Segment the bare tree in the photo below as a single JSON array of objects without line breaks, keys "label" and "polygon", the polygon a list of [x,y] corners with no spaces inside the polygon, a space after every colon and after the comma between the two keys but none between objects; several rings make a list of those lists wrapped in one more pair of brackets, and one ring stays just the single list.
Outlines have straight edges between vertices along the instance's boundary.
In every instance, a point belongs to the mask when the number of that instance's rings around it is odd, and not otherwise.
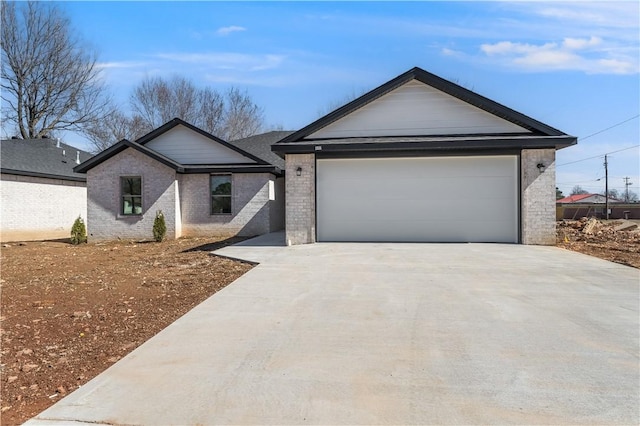
[{"label": "bare tree", "polygon": [[250,136],[260,131],[263,125],[263,110],[255,104],[247,93],[234,88],[229,89],[224,96],[210,88],[198,88],[187,78],[180,76],[175,76],[167,80],[160,77],[146,78],[136,87],[130,97],[131,106],[135,115],[139,116],[149,131],[176,117],[180,118],[216,136],[229,140],[237,139]]},{"label": "bare tree", "polygon": [[135,140],[153,129],[148,127],[144,121],[140,116],[136,115],[129,117],[125,115],[117,108],[112,108],[110,113],[104,117],[104,119],[85,128],[84,133],[91,143],[93,152],[96,153],[104,150],[122,139]]},{"label": "bare tree", "polygon": [[613,199],[617,199],[616,200],[620,198],[620,195],[617,189],[609,189],[608,194],[607,194],[609,198]]},{"label": "bare tree", "polygon": [[130,98],[132,108],[135,114],[139,115],[146,124],[152,129],[159,126],[176,117],[195,124],[198,98],[198,89],[186,78],[179,76],[175,76],[168,80],[158,77],[145,79],[135,88]]},{"label": "bare tree", "polygon": [[224,135],[227,140],[235,140],[251,136],[259,132],[263,125],[263,110],[255,104],[246,92],[242,92],[236,88],[232,88],[227,91],[224,118]]},{"label": "bare tree", "polygon": [[570,195],[579,195],[588,194],[588,191],[584,190],[581,186],[577,185],[572,188]]},{"label": "bare tree", "polygon": [[318,117],[322,117],[345,105],[358,98],[367,92],[367,90],[363,88],[356,90],[354,87],[350,92],[341,97],[331,101],[323,108],[318,109],[317,112]]},{"label": "bare tree", "polygon": [[199,91],[197,104],[198,108],[197,113],[197,118],[196,122],[198,126],[212,134],[222,138],[226,139],[226,135],[224,133],[224,100],[221,94],[210,88],[204,88]]},{"label": "bare tree", "polygon": [[22,138],[36,138],[61,130],[81,130],[86,125],[97,122],[103,115],[107,101],[104,89],[100,81],[95,54],[85,46],[71,28],[68,18],[54,4],[42,2],[30,2],[16,7],[16,3],[2,0],[1,7],[2,83],[3,119],[14,124]]}]

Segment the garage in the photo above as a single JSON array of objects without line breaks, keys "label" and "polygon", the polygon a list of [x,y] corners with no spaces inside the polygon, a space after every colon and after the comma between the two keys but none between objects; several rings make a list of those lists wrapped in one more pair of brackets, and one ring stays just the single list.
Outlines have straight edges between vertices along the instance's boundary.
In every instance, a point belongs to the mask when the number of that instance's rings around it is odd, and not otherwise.
[{"label": "garage", "polygon": [[317,241],[397,242],[486,242],[515,243],[519,242],[518,155],[504,156],[473,156],[317,159],[316,181],[317,206]]},{"label": "garage", "polygon": [[551,245],[556,244],[555,203],[555,151],[576,144],[577,138],[445,79],[415,67],[280,140],[271,149],[285,159],[285,243],[291,245],[325,242],[400,242],[491,243]]}]

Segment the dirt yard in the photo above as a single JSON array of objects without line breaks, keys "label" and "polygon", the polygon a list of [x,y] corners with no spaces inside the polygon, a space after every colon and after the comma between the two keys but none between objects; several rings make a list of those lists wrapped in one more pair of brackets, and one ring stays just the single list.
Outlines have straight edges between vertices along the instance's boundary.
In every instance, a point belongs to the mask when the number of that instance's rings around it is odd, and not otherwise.
[{"label": "dirt yard", "polygon": [[239,240],[219,241],[195,238],[161,242],[119,242],[74,246],[64,242],[35,242],[3,244],[1,251],[1,307],[0,316],[1,352],[0,383],[1,389],[1,425],[20,424],[70,393],[117,361],[208,297],[251,269],[252,265],[209,255],[210,251]]},{"label": "dirt yard", "polygon": [[[639,221],[599,221],[594,219],[590,221],[584,218],[576,221],[560,221],[557,225],[557,246],[640,269],[640,230],[637,226]],[[616,228],[628,226],[626,230],[616,230]]]},{"label": "dirt yard", "polygon": [[[209,255],[210,251],[239,240],[182,239],[160,243],[138,242],[116,242],[75,246],[62,242],[43,242],[9,243],[1,248],[1,280],[2,286],[0,320],[1,348],[1,425],[20,424],[62,398],[107,368],[199,303],[249,270],[251,265]],[[615,223],[589,225],[592,229],[585,233],[586,221],[558,222],[558,246],[627,265],[640,268],[640,234],[638,230],[614,231]]]}]

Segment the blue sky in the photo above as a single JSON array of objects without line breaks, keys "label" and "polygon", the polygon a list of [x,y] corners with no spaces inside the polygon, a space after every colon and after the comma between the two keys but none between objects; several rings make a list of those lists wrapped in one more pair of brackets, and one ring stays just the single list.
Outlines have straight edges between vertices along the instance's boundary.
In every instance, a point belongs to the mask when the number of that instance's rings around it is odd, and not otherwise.
[{"label": "blue sky", "polygon": [[[638,2],[582,2],[576,3],[544,2],[141,2],[61,2],[76,29],[98,50],[105,80],[124,109],[132,87],[146,76],[181,74],[191,78],[195,83],[223,90],[232,85],[246,90],[265,111],[266,124],[296,130],[316,119],[346,97],[368,91],[416,65],[459,84],[585,141],[557,153],[557,184],[567,194],[575,184],[597,193],[604,190],[601,154],[635,146],[609,156],[610,188],[624,189],[623,177],[630,176],[635,193],[640,193],[640,120],[640,15]],[[80,137],[73,135],[66,138],[69,143],[84,144]],[[630,118],[627,122],[591,137],[587,137]]]}]

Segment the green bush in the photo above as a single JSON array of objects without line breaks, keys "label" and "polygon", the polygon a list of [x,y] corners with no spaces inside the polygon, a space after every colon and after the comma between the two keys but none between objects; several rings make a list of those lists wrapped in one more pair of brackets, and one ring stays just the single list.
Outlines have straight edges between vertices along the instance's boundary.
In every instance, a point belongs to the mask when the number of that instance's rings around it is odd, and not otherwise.
[{"label": "green bush", "polygon": [[154,221],[153,228],[153,232],[154,240],[158,242],[162,242],[166,234],[166,226],[164,216],[161,210],[158,210]]},{"label": "green bush", "polygon": [[76,245],[87,242],[87,236],[86,227],[84,222],[80,215],[79,217],[75,220],[71,230],[71,240],[72,244]]}]

